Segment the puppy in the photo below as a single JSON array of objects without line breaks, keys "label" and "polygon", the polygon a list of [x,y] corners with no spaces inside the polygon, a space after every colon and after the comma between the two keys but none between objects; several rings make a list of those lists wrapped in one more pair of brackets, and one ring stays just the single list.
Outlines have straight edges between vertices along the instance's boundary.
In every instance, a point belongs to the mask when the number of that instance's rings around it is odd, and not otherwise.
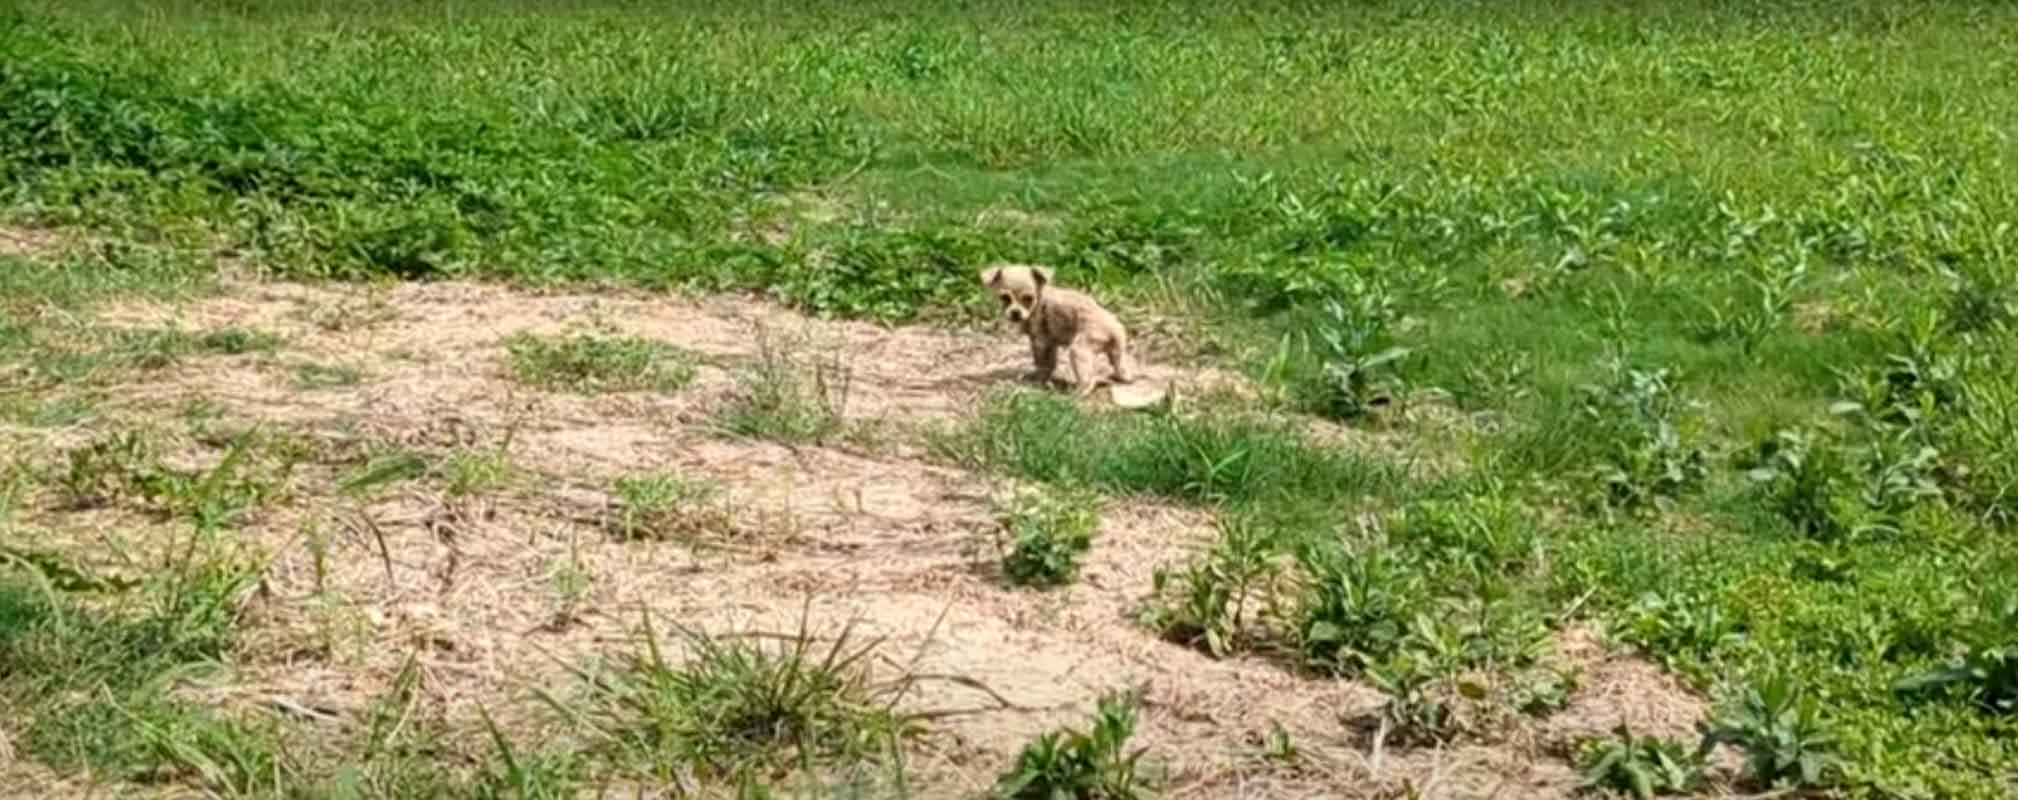
[{"label": "puppy", "polygon": [[1017,323],[1030,340],[1037,379],[1049,383],[1055,370],[1059,348],[1067,349],[1078,397],[1089,396],[1095,387],[1089,348],[1105,357],[1112,367],[1114,383],[1130,383],[1134,375],[1128,364],[1127,333],[1118,319],[1087,295],[1053,285],[1050,268],[997,263],[981,271],[981,283],[998,298],[1009,321]]}]

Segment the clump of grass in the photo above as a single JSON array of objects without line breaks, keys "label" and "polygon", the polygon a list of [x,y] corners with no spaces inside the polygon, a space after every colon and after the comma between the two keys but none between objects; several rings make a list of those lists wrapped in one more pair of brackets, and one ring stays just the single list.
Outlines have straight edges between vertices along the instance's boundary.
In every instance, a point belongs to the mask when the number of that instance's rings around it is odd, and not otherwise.
[{"label": "clump of grass", "polygon": [[195,343],[198,348],[205,352],[226,355],[241,355],[251,353],[270,353],[279,347],[280,339],[271,333],[242,328],[220,328],[207,331],[197,338]]},{"label": "clump of grass", "polygon": [[857,642],[849,626],[825,646],[805,625],[782,642],[713,636],[687,628],[677,628],[686,656],[677,662],[666,653],[647,616],[642,651],[631,655],[621,670],[593,676],[581,709],[566,711],[587,721],[604,737],[596,749],[622,768],[665,779],[683,775],[710,785],[734,785],[796,768],[820,769],[878,759],[886,746],[909,735],[909,723],[891,705],[909,683],[903,678],[877,681],[869,667],[878,642]]},{"label": "clump of grass", "polygon": [[199,338],[181,329],[169,328],[165,329],[117,329],[105,333],[106,344],[97,354],[99,360],[113,364],[122,364],[145,370],[163,369],[174,365],[199,350]]},{"label": "clump of grass", "polygon": [[163,675],[188,674],[213,665],[233,645],[239,602],[256,583],[256,565],[234,554],[191,543],[184,558],[139,587],[137,611],[94,610],[41,577],[35,569],[0,557],[0,567],[0,702],[20,714],[13,721],[22,753],[62,768],[87,767],[100,774],[127,780],[187,779],[218,793],[244,795],[282,792],[292,777],[272,730],[221,716],[172,696]]},{"label": "clump of grass", "polygon": [[509,337],[505,342],[514,376],[522,382],[538,387],[586,393],[644,391],[672,392],[685,388],[696,378],[698,361],[691,353],[671,345],[640,338],[591,334],[551,337],[522,332]]},{"label": "clump of grass", "polygon": [[1010,583],[1021,586],[1050,587],[1067,584],[1077,578],[1082,558],[1091,547],[1099,522],[1099,497],[1088,492],[1031,489],[1018,492],[997,508],[997,520],[1006,548],[1001,560],[1004,575]]},{"label": "clump of grass", "polygon": [[613,534],[630,540],[663,539],[694,534],[726,527],[728,514],[721,504],[722,487],[712,482],[669,473],[659,473],[619,477],[614,484],[614,507],[609,524]]},{"label": "clump of grass", "polygon": [[467,497],[497,490],[511,484],[516,476],[516,472],[508,454],[503,448],[495,451],[459,452],[450,457],[441,468],[445,473],[445,493],[452,498]]},{"label": "clump of grass", "polygon": [[214,466],[189,471],[163,465],[152,438],[139,431],[127,431],[101,437],[66,453],[66,467],[56,481],[71,508],[91,508],[129,500],[141,502],[165,515],[185,516],[207,530],[220,527],[283,493],[300,454],[275,446],[252,430],[223,441],[224,453]]},{"label": "clump of grass", "polygon": [[102,436],[65,453],[66,467],[56,480],[68,506],[78,509],[101,507],[141,492],[145,477],[156,468],[155,446],[150,437],[138,431],[126,431]]},{"label": "clump of grass", "polygon": [[399,450],[374,454],[359,469],[339,484],[339,490],[344,494],[356,497],[366,496],[386,486],[427,476],[433,468],[429,460],[420,454]]},{"label": "clump of grass", "polygon": [[[487,712],[480,709],[483,723],[492,740],[497,762],[487,766],[477,777],[471,790],[474,796],[481,798],[516,798],[520,800],[562,800],[579,796],[585,788],[586,765],[577,753],[562,750],[537,753],[531,756],[521,755]],[[403,792],[412,792],[411,786],[400,785]]]},{"label": "clump of grass", "polygon": [[362,371],[352,366],[312,363],[301,363],[294,368],[294,382],[297,387],[306,390],[320,390],[347,387],[359,384],[363,378]]},{"label": "clump of grass", "polygon": [[722,426],[733,435],[791,443],[824,443],[847,431],[847,408],[853,379],[852,370],[841,353],[808,354],[806,342],[799,339],[781,340],[767,329],[759,328],[756,335],[757,351],[755,360],[744,368],[738,378],[738,394],[722,416]]},{"label": "clump of grass", "polygon": [[1287,425],[1240,413],[1178,414],[1113,414],[1084,412],[1068,398],[1037,392],[1006,392],[990,396],[977,416],[961,427],[935,436],[932,445],[939,455],[971,467],[995,470],[1047,483],[1089,487],[1117,493],[1147,493],[1193,502],[1243,504],[1281,499],[1320,504],[1352,499],[1400,480],[1388,468],[1309,442]]},{"label": "clump of grass", "polygon": [[1112,694],[1101,698],[1090,731],[1069,730],[1046,733],[1023,748],[1012,768],[997,781],[993,796],[1005,800],[1048,800],[1052,798],[1077,798],[1087,800],[1131,800],[1149,796],[1150,792],[1138,766],[1146,750],[1127,748],[1136,728],[1139,698],[1132,694]]}]

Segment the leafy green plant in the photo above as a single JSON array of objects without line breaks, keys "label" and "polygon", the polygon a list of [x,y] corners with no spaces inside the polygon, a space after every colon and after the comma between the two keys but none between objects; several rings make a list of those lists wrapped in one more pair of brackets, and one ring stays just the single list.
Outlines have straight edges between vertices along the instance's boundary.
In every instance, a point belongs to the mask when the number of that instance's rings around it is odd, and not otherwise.
[{"label": "leafy green plant", "polygon": [[1892,352],[1885,354],[1882,364],[1866,368],[1845,378],[1844,393],[1864,411],[1882,423],[1909,428],[1938,424],[1941,417],[1953,411],[1965,394],[1963,377],[1966,361],[1945,340],[1939,314],[1924,314],[1910,318],[1896,337]]},{"label": "leafy green plant", "polygon": [[1963,401],[1953,424],[1944,430],[1943,449],[1952,454],[1958,463],[1945,470],[1958,502],[1975,513],[1986,525],[2008,529],[2018,520],[2018,379],[2000,366],[1983,364],[1962,385]]},{"label": "leafy green plant", "polygon": [[1481,585],[1475,593],[1440,597],[1414,616],[1398,649],[1412,652],[1439,671],[1454,674],[1466,668],[1480,666],[1496,669],[1515,669],[1533,664],[1550,640],[1548,625],[1531,600],[1489,583]]},{"label": "leafy green plant", "polygon": [[1763,787],[1806,789],[1826,787],[1840,778],[1841,764],[1834,750],[1837,738],[1828,731],[1814,701],[1786,673],[1776,673],[1748,685],[1737,702],[1705,726],[1700,753],[1724,744],[1734,745],[1744,754],[1745,776]]},{"label": "leafy green plant", "polygon": [[1752,291],[1748,302],[1727,299],[1722,305],[1706,305],[1707,316],[1697,324],[1697,336],[1707,342],[1730,341],[1736,343],[1741,353],[1751,358],[1763,342],[1782,326],[1793,305],[1793,298],[1807,277],[1806,264],[1795,263],[1765,270],[1763,275],[1746,277]]},{"label": "leafy green plant", "polygon": [[1977,706],[1988,713],[2009,714],[2018,711],[2018,646],[1975,648],[1956,665],[1910,677],[1895,684],[1895,691],[1908,694],[1924,693],[1961,687],[1965,689]]},{"label": "leafy green plant", "polygon": [[586,393],[644,391],[671,392],[687,387],[697,376],[698,360],[685,350],[659,342],[633,337],[578,334],[562,337],[547,337],[521,331],[504,340],[513,373],[520,381],[538,387]]},{"label": "leafy green plant", "polygon": [[1412,351],[1392,344],[1388,328],[1392,299],[1379,288],[1368,288],[1345,299],[1329,298],[1309,320],[1310,329],[1283,336],[1266,375],[1272,382],[1285,386],[1297,409],[1334,419],[1348,421],[1359,419],[1392,403],[1400,386],[1399,367]]},{"label": "leafy green plant", "polygon": [[1583,779],[1582,789],[1628,793],[1643,800],[1658,796],[1686,794],[1696,791],[1703,781],[1702,755],[1679,743],[1656,737],[1636,737],[1625,725],[1614,730],[1614,738],[1588,741],[1580,745],[1577,760]]},{"label": "leafy green plant", "polygon": [[1279,569],[1275,562],[1280,545],[1275,532],[1253,515],[1240,515],[1221,520],[1220,532],[1211,549],[1178,571],[1158,570],[1153,575],[1153,598],[1143,617],[1145,623],[1166,638],[1190,646],[1201,646],[1213,656],[1224,656],[1247,647],[1258,604],[1272,601],[1272,585]]},{"label": "leafy green plant", "polygon": [[1915,443],[1910,435],[1875,436],[1862,447],[1846,448],[1838,436],[1822,431],[1782,431],[1759,445],[1748,461],[1748,476],[1761,487],[1770,505],[1801,534],[1825,542],[1880,534],[1893,535],[1900,532],[1905,514],[1924,502],[1941,499],[1944,493],[1935,477],[1939,461],[1938,450]]},{"label": "leafy green plant", "polygon": [[1426,607],[1427,592],[1423,572],[1382,548],[1351,554],[1332,548],[1310,547],[1297,554],[1303,573],[1296,610],[1296,642],[1306,663],[1315,668],[1344,675],[1359,674],[1370,666],[1388,661],[1400,648],[1419,609]]},{"label": "leafy green plant", "polygon": [[1050,587],[1070,583],[1078,574],[1081,559],[1090,548],[1099,523],[1099,498],[1090,492],[1055,490],[1021,490],[997,508],[998,548],[1003,546],[1002,569],[1010,583],[1023,586]]},{"label": "leafy green plant", "polygon": [[1726,613],[1714,599],[1690,593],[1644,593],[1625,612],[1623,622],[1614,629],[1614,635],[1672,667],[1690,666],[1711,660],[1744,642],[1744,632],[1738,621]]},{"label": "leafy green plant", "polygon": [[1420,651],[1402,650],[1389,659],[1369,667],[1365,672],[1366,677],[1386,698],[1380,712],[1381,724],[1388,735],[1406,744],[1429,744],[1447,741],[1460,731],[1461,725],[1450,700],[1459,684],[1432,665]]},{"label": "leafy green plant", "polygon": [[1508,704],[1521,713],[1536,717],[1544,717],[1567,707],[1571,697],[1580,684],[1576,670],[1542,669],[1532,669],[1517,674],[1508,692]]},{"label": "leafy green plant", "polygon": [[1426,559],[1477,576],[1517,575],[1533,569],[1542,559],[1542,543],[1527,511],[1500,487],[1494,487],[1455,498],[1431,498],[1415,501],[1387,517],[1388,539],[1423,554]]},{"label": "leafy green plant", "polygon": [[993,796],[1007,800],[1129,800],[1145,797],[1150,794],[1137,767],[1144,750],[1128,751],[1128,742],[1135,732],[1139,699],[1131,694],[1111,694],[1101,698],[1090,731],[1065,730],[1043,734],[1022,749],[1011,769],[997,781]]},{"label": "leafy green plant", "polygon": [[2007,715],[2018,713],[2018,598],[2005,597],[1993,610],[1988,619],[1972,637],[1976,640],[1959,662],[1946,667],[1907,677],[1894,685],[1894,691],[1907,696],[1920,696],[1960,691],[1979,709],[1988,714]]},{"label": "leafy green plant", "polygon": [[1582,386],[1583,399],[1580,412],[1603,447],[1595,473],[1604,506],[1631,511],[1666,509],[1708,477],[1707,460],[1701,449],[1690,444],[1676,423],[1682,404],[1671,389],[1667,370],[1627,370],[1616,364],[1609,384]]},{"label": "leafy green plant", "polygon": [[1532,382],[1536,366],[1534,356],[1528,352],[1507,347],[1497,347],[1467,363],[1450,388],[1454,401],[1467,410],[1503,408],[1532,394]]}]

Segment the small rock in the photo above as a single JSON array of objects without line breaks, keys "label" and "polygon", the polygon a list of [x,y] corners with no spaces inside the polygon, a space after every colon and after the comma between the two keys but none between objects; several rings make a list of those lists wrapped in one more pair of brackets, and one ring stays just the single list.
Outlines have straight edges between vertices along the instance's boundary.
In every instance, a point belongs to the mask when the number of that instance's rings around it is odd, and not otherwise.
[{"label": "small rock", "polygon": [[1140,409],[1154,406],[1163,401],[1167,394],[1167,388],[1160,384],[1148,381],[1140,380],[1127,384],[1116,384],[1109,387],[1112,400],[1116,406],[1128,409]]}]

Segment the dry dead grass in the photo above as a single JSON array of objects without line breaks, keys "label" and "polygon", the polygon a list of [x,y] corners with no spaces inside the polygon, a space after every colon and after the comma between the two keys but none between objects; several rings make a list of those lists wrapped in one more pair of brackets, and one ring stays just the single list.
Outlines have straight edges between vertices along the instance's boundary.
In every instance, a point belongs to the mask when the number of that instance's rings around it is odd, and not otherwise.
[{"label": "dry dead grass", "polygon": [[[1380,702],[1367,686],[1295,675],[1262,660],[1217,660],[1160,641],[1132,620],[1156,567],[1178,561],[1213,534],[1210,513],[1134,499],[1111,503],[1080,583],[1048,594],[1010,589],[977,557],[989,526],[990,480],[925,462],[903,438],[814,448],[723,438],[707,423],[734,390],[733,368],[753,356],[755,326],[800,331],[844,349],[856,373],[851,415],[902,429],[963,414],[985,390],[1022,372],[1026,351],[1015,336],[812,321],[748,299],[680,300],[626,293],[535,294],[502,287],[451,283],[368,288],[251,284],[188,304],[126,303],[101,310],[105,325],[251,328],[284,338],[278,356],[211,358],[155,372],[110,391],[101,413],[115,424],[163,424],[190,403],[205,403],[230,424],[259,423],[311,441],[319,456],[299,472],[291,501],[249,519],[241,539],[272,559],[248,615],[231,679],[203,692],[210,703],[266,714],[278,703],[346,721],[384,694],[411,653],[419,660],[428,707],[462,737],[450,744],[474,755],[487,750],[475,724],[478,703],[529,738],[549,724],[528,696],[568,684],[567,668],[629,648],[642,615],[715,631],[793,631],[810,596],[814,630],[833,631],[854,619],[857,635],[885,639],[882,652],[922,674],[957,676],[986,685],[998,698],[957,683],[926,681],[909,701],[914,710],[962,711],[939,720],[911,766],[924,797],[983,790],[1023,743],[1044,730],[1081,720],[1103,690],[1147,684],[1141,741],[1168,770],[1170,797],[1387,797],[1413,789],[1429,797],[1557,797],[1575,777],[1531,742],[1607,731],[1617,715],[1647,733],[1672,733],[1701,715],[1696,699],[1649,667],[1573,639],[1570,649],[1593,670],[1569,709],[1524,743],[1370,754],[1341,721]],[[550,334],[589,329],[662,340],[702,355],[700,378],[682,393],[585,396],[527,390],[509,379],[502,339],[520,331]],[[644,472],[676,472],[722,483],[735,524],[693,542],[619,542],[604,529],[614,479]],[[496,492],[458,499],[412,483],[357,500],[330,491],[371,446],[438,454],[504,449],[522,479]],[[144,568],[113,557],[159,528],[135,514],[36,512],[37,546],[61,547],[111,572]],[[357,385],[302,390],[288,365],[303,361],[356,366],[367,376]],[[1293,764],[1267,759],[1261,743],[1279,725],[1303,753]],[[1150,365],[1152,379],[1205,384],[1227,376]],[[33,449],[51,455],[88,431],[38,432]],[[40,796],[89,794],[80,784],[36,780]],[[562,570],[585,579],[575,596],[555,588]],[[1398,445],[1354,433],[1355,445],[1391,453]],[[326,555],[318,572],[312,539]]]}]

